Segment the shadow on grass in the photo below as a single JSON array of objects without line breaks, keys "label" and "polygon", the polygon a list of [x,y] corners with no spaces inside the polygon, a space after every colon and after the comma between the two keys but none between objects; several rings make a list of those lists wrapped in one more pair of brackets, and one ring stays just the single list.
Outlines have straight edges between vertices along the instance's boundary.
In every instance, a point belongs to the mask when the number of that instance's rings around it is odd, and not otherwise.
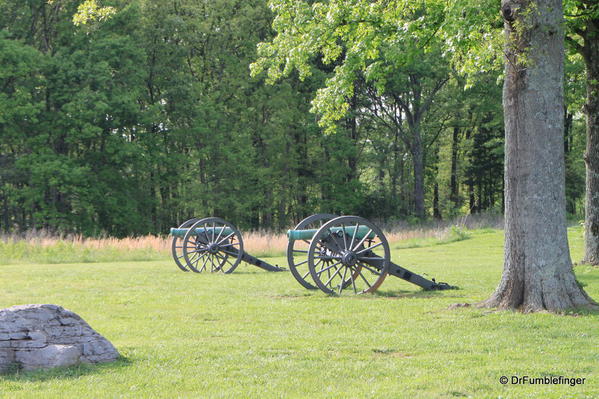
[{"label": "shadow on grass", "polygon": [[80,364],[75,366],[31,371],[25,371],[17,369],[9,371],[0,375],[0,381],[23,382],[43,382],[51,380],[76,379],[82,376],[100,373],[107,370],[119,370],[129,366],[134,362],[125,357],[121,357],[112,363],[90,364]]},{"label": "shadow on grass", "polygon": [[599,316],[599,306],[592,308],[579,308],[568,311],[563,314],[567,316],[578,317],[587,317],[598,318]]},{"label": "shadow on grass", "polygon": [[392,245],[391,249],[400,250],[419,248],[433,247],[442,245],[446,245],[467,240],[473,238],[469,235],[464,235],[458,237],[438,240],[434,239],[418,239],[414,242],[399,242]]},{"label": "shadow on grass", "polygon": [[446,290],[432,290],[428,291],[424,290],[416,291],[401,290],[387,291],[376,291],[371,295],[374,297],[405,298],[441,298],[439,297],[448,298],[462,298],[464,295],[455,295],[455,293],[462,290],[458,289]]},{"label": "shadow on grass", "polygon": [[268,297],[274,299],[298,299],[310,297],[314,297],[318,295],[320,296],[321,292],[316,290],[307,290],[303,293],[299,294],[291,293],[287,294],[269,295],[265,295]]},{"label": "shadow on grass", "polygon": [[265,273],[272,274],[284,274],[290,270],[286,269],[279,271],[268,271],[260,269],[257,267],[250,266],[257,270],[236,270],[231,273],[227,274],[215,272],[205,272],[199,273],[189,272],[173,271],[173,274],[186,275],[192,276],[205,275],[218,276],[241,275],[252,275],[267,274]]}]

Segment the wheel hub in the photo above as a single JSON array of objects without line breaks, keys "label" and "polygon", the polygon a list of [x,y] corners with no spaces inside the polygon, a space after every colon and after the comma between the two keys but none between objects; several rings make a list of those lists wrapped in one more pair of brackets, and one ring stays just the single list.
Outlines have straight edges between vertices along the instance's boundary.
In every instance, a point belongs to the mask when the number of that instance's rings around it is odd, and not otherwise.
[{"label": "wheel hub", "polygon": [[210,243],[208,246],[208,252],[212,254],[215,254],[220,251],[218,250],[220,249],[218,244],[214,243]]},{"label": "wheel hub", "polygon": [[346,252],[342,253],[342,257],[341,259],[342,263],[348,266],[353,266],[358,262],[358,258],[355,252],[351,251],[344,251]]}]

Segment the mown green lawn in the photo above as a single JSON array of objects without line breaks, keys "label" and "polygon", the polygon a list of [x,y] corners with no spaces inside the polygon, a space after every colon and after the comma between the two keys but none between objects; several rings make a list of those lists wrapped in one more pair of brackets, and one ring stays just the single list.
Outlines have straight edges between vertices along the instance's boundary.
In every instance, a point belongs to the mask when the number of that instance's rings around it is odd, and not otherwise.
[{"label": "mown green lawn", "polygon": [[[169,261],[68,264],[0,265],[0,307],[29,303],[55,303],[76,312],[116,345],[124,358],[113,364],[0,376],[0,398],[167,398],[230,397],[251,398],[289,397],[364,398],[599,398],[599,313],[580,312],[565,316],[493,311],[471,307],[448,310],[452,303],[476,302],[488,297],[499,281],[502,265],[502,231],[476,231],[466,240],[443,245],[395,250],[393,260],[415,271],[461,287],[458,291],[428,292],[389,276],[378,295],[335,298],[304,290],[289,273],[267,273],[250,266],[240,266],[233,275],[182,273]],[[585,385],[501,385],[498,378],[505,375],[586,377]],[[576,276],[594,298],[599,300],[599,268],[576,266]],[[579,260],[582,246],[580,230],[571,231],[572,257]],[[284,258],[272,258],[271,262],[284,265]]]}]

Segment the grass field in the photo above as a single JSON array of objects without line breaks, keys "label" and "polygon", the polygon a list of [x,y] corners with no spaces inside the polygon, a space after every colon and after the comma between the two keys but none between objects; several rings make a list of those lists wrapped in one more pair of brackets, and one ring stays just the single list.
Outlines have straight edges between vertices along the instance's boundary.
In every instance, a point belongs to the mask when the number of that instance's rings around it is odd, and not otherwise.
[{"label": "grass field", "polygon": [[[450,310],[448,306],[455,303],[473,303],[488,297],[499,281],[502,265],[502,231],[482,230],[470,232],[468,239],[439,245],[412,245],[392,251],[394,261],[412,270],[461,287],[460,291],[426,292],[390,276],[377,295],[334,298],[303,289],[288,273],[267,273],[250,266],[240,266],[233,275],[181,273],[170,260],[72,264],[12,264],[0,266],[0,308],[27,303],[55,303],[79,314],[118,348],[124,358],[116,363],[0,376],[0,398],[196,398],[200,397],[245,398],[460,398],[599,398],[599,314],[581,311],[567,315],[539,314],[528,315],[467,307]],[[584,377],[585,385],[501,385],[498,379],[505,375]],[[590,295],[599,300],[599,268],[576,266],[577,277]],[[577,228],[570,233],[573,260],[581,259],[582,234]],[[284,257],[267,259],[284,266]]]}]

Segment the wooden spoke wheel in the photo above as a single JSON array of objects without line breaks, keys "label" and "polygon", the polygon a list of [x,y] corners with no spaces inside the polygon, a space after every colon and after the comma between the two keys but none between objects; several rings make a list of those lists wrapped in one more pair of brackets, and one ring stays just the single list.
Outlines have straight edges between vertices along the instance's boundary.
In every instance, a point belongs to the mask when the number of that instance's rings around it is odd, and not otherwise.
[{"label": "wooden spoke wheel", "polygon": [[184,258],[188,268],[196,273],[200,273],[205,271],[214,272],[221,272],[227,274],[233,272],[242,260],[243,252],[243,242],[241,234],[234,225],[220,218],[214,217],[197,220],[189,229],[186,233],[183,239],[183,249]]},{"label": "wooden spoke wheel", "polygon": [[[174,260],[178,268],[185,272],[191,271],[184,263],[180,262],[184,260],[183,247],[183,237],[177,236],[173,236],[171,248],[171,252]],[[188,228],[197,221],[200,219],[196,218],[193,218],[186,221],[179,226],[179,229]]]},{"label": "wooden spoke wheel", "polygon": [[390,261],[390,251],[388,243],[382,231],[371,222],[363,218],[355,216],[343,216],[331,220],[326,223],[315,233],[310,244],[308,252],[308,266],[312,279],[320,290],[331,295],[340,295],[344,293],[360,294],[374,292],[382,284],[388,273]]},{"label": "wooden spoke wheel", "polygon": [[[292,240],[290,239],[288,243],[287,252],[287,259],[290,270],[295,279],[304,287],[308,289],[316,289],[318,288],[312,280],[308,265],[308,259],[307,255],[310,244],[310,240]],[[296,226],[294,230],[299,230],[318,229],[325,223],[337,217],[336,215],[328,214],[316,214],[308,217],[303,220]]]}]

